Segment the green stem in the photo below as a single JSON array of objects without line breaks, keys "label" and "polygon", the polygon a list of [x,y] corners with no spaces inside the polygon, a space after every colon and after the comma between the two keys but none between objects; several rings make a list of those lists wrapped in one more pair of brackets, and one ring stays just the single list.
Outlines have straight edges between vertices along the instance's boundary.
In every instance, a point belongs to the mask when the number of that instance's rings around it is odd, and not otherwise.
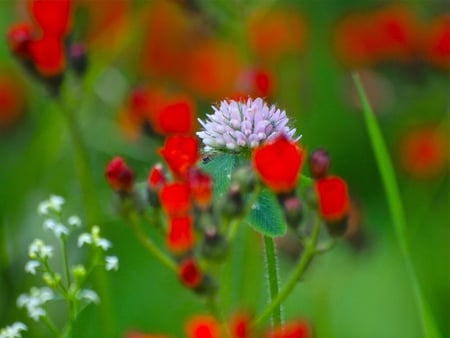
[{"label": "green stem", "polygon": [[386,195],[389,208],[394,227],[396,238],[402,254],[412,285],[413,291],[419,310],[424,334],[426,338],[439,338],[440,334],[429,307],[424,296],[411,258],[409,245],[407,241],[406,232],[406,222],[401,198],[392,163],[390,159],[386,145],[379,126],[371,107],[358,73],[354,72],[352,76],[355,83],[362,106],[365,121],[376,160]]},{"label": "green stem", "polygon": [[317,217],[312,233],[311,238],[306,244],[301,258],[293,272],[291,276],[284,286],[277,295],[271,302],[254,321],[253,326],[259,325],[270,315],[279,308],[280,304],[285,300],[292,291],[296,285],[309,264],[312,258],[314,257],[318,238],[320,230],[320,219],[321,218]]},{"label": "green stem", "polygon": [[62,255],[63,253],[63,262],[65,277],[67,289],[69,289],[71,284],[69,268],[68,255],[67,251],[66,242],[65,238],[61,237],[61,242],[60,240]]},{"label": "green stem", "polygon": [[[278,296],[279,292],[279,280],[278,271],[277,256],[273,238],[268,236],[264,236],[265,252],[265,257],[267,273],[269,288],[269,294],[271,302]],[[272,322],[273,326],[279,326],[282,322],[281,306],[281,302],[274,306],[271,312],[272,314]]]},{"label": "green stem", "polygon": [[157,247],[153,241],[149,238],[142,228],[140,224],[139,217],[136,213],[130,213],[128,219],[130,220],[130,224],[133,229],[135,234],[138,239],[150,253],[154,255],[159,261],[172,271],[176,271],[177,267],[176,263]]},{"label": "green stem", "polygon": [[55,325],[47,315],[41,317],[43,322],[55,336],[56,337],[61,337],[61,336],[58,330]]}]

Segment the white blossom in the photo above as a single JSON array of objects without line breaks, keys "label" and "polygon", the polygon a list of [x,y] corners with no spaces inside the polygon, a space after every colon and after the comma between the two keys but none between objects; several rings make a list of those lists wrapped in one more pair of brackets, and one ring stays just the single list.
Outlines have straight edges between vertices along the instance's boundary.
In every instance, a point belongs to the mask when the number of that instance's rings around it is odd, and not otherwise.
[{"label": "white blossom", "polygon": [[66,226],[59,222],[55,221],[55,220],[50,218],[45,220],[43,225],[44,229],[49,230],[51,230],[57,238],[62,238],[60,237],[64,234],[66,237],[69,233],[69,229]]},{"label": "white blossom", "polygon": [[98,304],[100,303],[100,299],[97,293],[94,291],[90,289],[83,289],[78,293],[77,298],[80,300],[84,300],[88,302],[89,303],[93,303]]},{"label": "white blossom", "polygon": [[38,321],[41,317],[46,315],[46,312],[42,306],[43,305],[54,298],[54,294],[53,294],[52,290],[46,287],[40,288],[32,287],[29,294],[23,294],[18,297],[17,302],[17,306],[20,308],[26,307],[29,317],[36,321]]},{"label": "white blossom", "polygon": [[[196,133],[203,141],[205,151],[228,151],[237,152],[244,149],[254,148],[267,141],[272,140],[282,133],[291,140],[297,130],[288,126],[289,121],[284,110],[278,109],[275,105],[269,106],[260,98],[254,99],[250,98],[246,101],[240,101],[228,100],[222,101],[218,107],[213,106],[214,114],[208,114],[204,121],[199,118],[199,122],[202,126],[203,130]],[[298,136],[295,140],[301,139]]]},{"label": "white blossom", "polygon": [[20,322],[16,322],[9,326],[4,327],[6,328],[0,329],[0,338],[20,338],[22,337],[20,332],[22,331],[26,331],[27,327],[24,323]]},{"label": "white blossom", "polygon": [[40,203],[38,207],[38,213],[41,215],[48,215],[50,211],[56,212],[58,213],[60,212],[65,201],[63,197],[55,195],[51,195],[48,200],[46,200]]},{"label": "white blossom", "polygon": [[38,261],[34,260],[31,260],[27,262],[25,266],[25,271],[31,274],[36,274],[36,269],[42,264]]},{"label": "white blossom", "polygon": [[77,215],[73,215],[68,218],[67,223],[71,226],[75,228],[80,228],[82,224],[81,220]]},{"label": "white blossom", "polygon": [[106,270],[109,271],[113,270],[116,271],[119,269],[119,262],[118,257],[114,256],[108,256],[105,258],[106,264]]},{"label": "white blossom", "polygon": [[93,226],[91,232],[92,233],[82,233],[78,238],[78,246],[80,247],[86,244],[101,248],[105,251],[109,249],[112,245],[110,241],[104,238],[100,238],[100,228],[97,226]]},{"label": "white blossom", "polygon": [[29,257],[32,259],[40,258],[43,259],[51,258],[53,254],[53,247],[49,245],[45,245],[43,241],[39,239],[36,239],[30,244],[29,249]]}]

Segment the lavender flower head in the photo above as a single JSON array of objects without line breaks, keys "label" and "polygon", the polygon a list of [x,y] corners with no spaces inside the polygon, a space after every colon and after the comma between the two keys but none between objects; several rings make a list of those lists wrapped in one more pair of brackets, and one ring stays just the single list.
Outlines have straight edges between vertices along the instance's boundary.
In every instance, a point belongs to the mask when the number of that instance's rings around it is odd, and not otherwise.
[{"label": "lavender flower head", "polygon": [[[204,130],[197,133],[204,145],[205,152],[218,151],[238,152],[245,149],[254,148],[265,142],[276,138],[278,135],[283,134],[293,140],[296,129],[288,127],[289,120],[284,110],[278,109],[275,105],[269,106],[260,98],[254,99],[250,98],[245,101],[224,100],[217,106],[212,106],[214,114],[207,114],[205,121],[199,119],[199,123],[203,126]],[[301,136],[294,138],[296,142]]]}]

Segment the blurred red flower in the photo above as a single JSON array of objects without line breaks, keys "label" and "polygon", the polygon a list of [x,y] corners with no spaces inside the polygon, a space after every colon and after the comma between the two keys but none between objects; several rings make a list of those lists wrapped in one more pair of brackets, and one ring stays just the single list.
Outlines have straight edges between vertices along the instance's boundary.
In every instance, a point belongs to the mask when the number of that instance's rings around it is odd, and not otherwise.
[{"label": "blurred red flower", "polygon": [[195,242],[195,239],[193,227],[193,222],[191,216],[183,216],[169,219],[169,230],[167,236],[167,245],[170,250],[175,253],[182,253],[192,248]]},{"label": "blurred red flower", "polygon": [[199,207],[203,209],[207,209],[211,205],[213,194],[213,181],[211,176],[203,172],[199,168],[194,168],[189,171],[187,183],[188,181],[191,197],[194,203]]},{"label": "blurred red flower", "polygon": [[410,130],[401,138],[399,145],[399,153],[401,164],[404,170],[413,176],[424,179],[429,178],[444,172],[448,165],[449,155],[449,142],[448,133],[441,129],[435,126],[422,126]]},{"label": "blurred red flower", "polygon": [[189,288],[194,288],[198,287],[201,283],[203,279],[203,274],[195,260],[191,258],[188,258],[181,262],[178,268],[178,275],[182,283]]},{"label": "blurred red flower", "polygon": [[262,180],[270,189],[276,193],[290,192],[295,188],[305,155],[305,151],[294,142],[288,139],[283,135],[279,135],[274,141],[268,142],[255,149],[253,153],[253,165]]},{"label": "blurred red flower", "polygon": [[169,217],[175,217],[184,216],[188,214],[191,207],[190,195],[189,186],[185,183],[177,183],[170,183],[163,186],[160,192],[160,200],[164,210]]},{"label": "blurred red flower", "polygon": [[188,170],[196,164],[199,159],[198,144],[197,138],[192,136],[172,136],[167,138],[163,148],[160,149],[160,153],[167,163],[170,169],[176,178],[183,180],[187,179]]},{"label": "blurred red flower", "polygon": [[15,75],[9,72],[1,71],[0,74],[0,131],[6,130],[13,126],[17,122],[24,111],[25,100],[24,95],[24,89]]},{"label": "blurred red flower", "polygon": [[30,5],[30,11],[33,18],[40,27],[44,35],[51,36],[57,38],[62,38],[66,36],[71,27],[71,18],[72,0],[31,0]]},{"label": "blurred red flower", "polygon": [[269,332],[266,337],[269,338],[310,338],[311,334],[309,326],[307,322],[301,321],[294,321],[285,324],[274,329]]},{"label": "blurred red flower", "polygon": [[46,77],[56,76],[62,73],[65,67],[65,54],[63,42],[60,38],[50,35],[44,34],[41,38],[31,41],[29,45],[31,57],[39,73]]},{"label": "blurred red flower", "polygon": [[428,26],[427,30],[425,34],[424,45],[424,50],[427,61],[436,66],[444,68],[450,68],[450,15],[444,15],[434,19]]},{"label": "blurred red flower", "polygon": [[315,181],[315,187],[319,201],[319,211],[324,220],[331,222],[336,222],[342,220],[348,213],[350,205],[347,183],[342,178],[335,176],[329,176]]},{"label": "blurred red flower", "polygon": [[214,317],[206,315],[201,315],[203,316],[198,315],[190,318],[186,324],[185,329],[186,330],[187,338],[220,338],[221,334],[220,325]]},{"label": "blurred red flower", "polygon": [[9,30],[7,36],[9,47],[13,54],[21,58],[29,58],[30,54],[29,45],[33,38],[33,31],[31,25],[28,23],[19,23],[12,26]]},{"label": "blurred red flower", "polygon": [[106,166],[106,175],[108,182],[113,189],[119,192],[126,192],[128,193],[132,191],[134,187],[134,174],[121,157],[116,157]]},{"label": "blurred red flower", "polygon": [[159,164],[154,165],[150,172],[148,177],[147,184],[148,188],[153,191],[158,192],[165,186],[167,180],[162,166],[159,162]]}]

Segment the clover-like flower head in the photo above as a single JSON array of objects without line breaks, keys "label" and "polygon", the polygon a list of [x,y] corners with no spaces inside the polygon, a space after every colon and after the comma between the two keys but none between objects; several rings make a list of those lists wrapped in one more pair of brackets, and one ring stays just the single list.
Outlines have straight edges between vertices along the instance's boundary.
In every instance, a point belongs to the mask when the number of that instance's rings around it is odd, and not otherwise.
[{"label": "clover-like flower head", "polygon": [[282,133],[289,139],[295,139],[296,142],[300,137],[295,138],[296,128],[289,128],[289,120],[284,110],[280,110],[274,105],[270,106],[260,98],[254,99],[250,98],[245,101],[224,100],[217,106],[213,106],[214,114],[208,114],[205,120],[198,119],[204,130],[197,132],[198,137],[202,140],[206,152],[216,151],[237,152],[247,149],[254,148],[267,141],[271,141]]}]

